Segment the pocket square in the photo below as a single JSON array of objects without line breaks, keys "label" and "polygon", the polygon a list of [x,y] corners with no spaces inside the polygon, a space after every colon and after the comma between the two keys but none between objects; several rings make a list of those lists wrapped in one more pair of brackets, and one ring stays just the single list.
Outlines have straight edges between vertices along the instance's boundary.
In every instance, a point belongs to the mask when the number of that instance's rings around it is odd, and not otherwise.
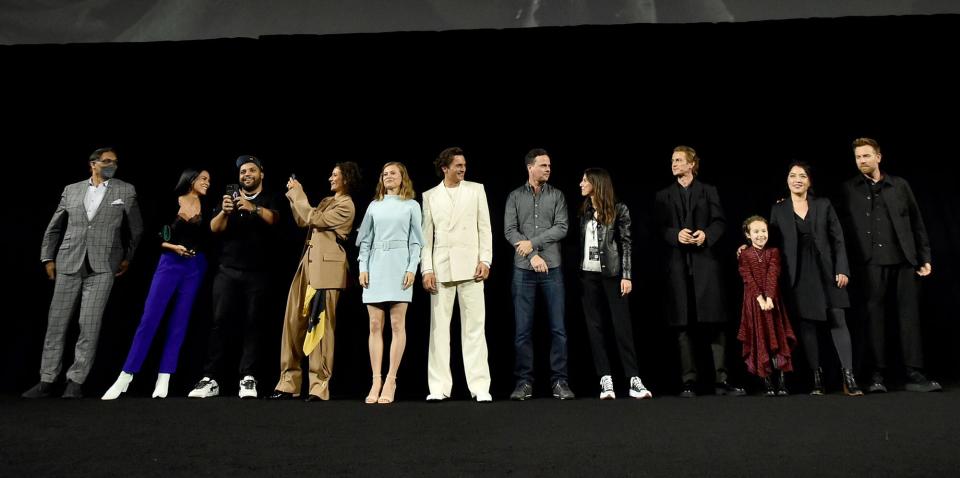
[{"label": "pocket square", "polygon": [[111,205],[123,205],[124,203],[122,199],[118,198],[111,203]]}]

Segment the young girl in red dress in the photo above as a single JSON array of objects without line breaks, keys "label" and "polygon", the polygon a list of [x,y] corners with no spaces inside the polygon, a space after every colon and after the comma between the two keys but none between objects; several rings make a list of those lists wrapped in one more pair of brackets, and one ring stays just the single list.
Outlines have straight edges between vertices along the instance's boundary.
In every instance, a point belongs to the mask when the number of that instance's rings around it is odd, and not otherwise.
[{"label": "young girl in red dress", "polygon": [[788,395],[784,380],[784,372],[793,371],[791,355],[796,340],[778,289],[778,281],[781,270],[779,249],[773,247],[765,248],[768,238],[768,223],[762,216],[751,216],[744,221],[743,229],[750,245],[739,254],[739,271],[744,283],[741,322],[737,338],[742,342],[742,355],[749,372],[762,378],[766,387],[766,396]]}]

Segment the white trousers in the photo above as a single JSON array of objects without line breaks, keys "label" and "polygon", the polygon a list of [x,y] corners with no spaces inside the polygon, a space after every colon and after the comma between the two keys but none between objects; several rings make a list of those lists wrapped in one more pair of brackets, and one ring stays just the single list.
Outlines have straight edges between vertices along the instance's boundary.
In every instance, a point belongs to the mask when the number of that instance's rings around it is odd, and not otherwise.
[{"label": "white trousers", "polygon": [[457,282],[437,283],[438,294],[431,294],[431,319],[428,360],[428,383],[430,394],[450,397],[453,383],[450,365],[450,327],[453,311],[454,299],[459,295],[462,353],[467,385],[472,397],[482,393],[489,393],[490,381],[487,346],[485,336],[485,316],[484,283],[471,280]]}]

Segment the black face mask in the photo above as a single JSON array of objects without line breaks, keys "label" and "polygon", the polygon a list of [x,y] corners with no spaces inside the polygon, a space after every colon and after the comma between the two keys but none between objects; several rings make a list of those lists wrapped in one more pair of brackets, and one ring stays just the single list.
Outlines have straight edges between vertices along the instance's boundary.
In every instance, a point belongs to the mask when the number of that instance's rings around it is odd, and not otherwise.
[{"label": "black face mask", "polygon": [[117,169],[117,166],[113,165],[111,166],[102,166],[100,170],[100,175],[103,180],[108,180],[113,178]]}]

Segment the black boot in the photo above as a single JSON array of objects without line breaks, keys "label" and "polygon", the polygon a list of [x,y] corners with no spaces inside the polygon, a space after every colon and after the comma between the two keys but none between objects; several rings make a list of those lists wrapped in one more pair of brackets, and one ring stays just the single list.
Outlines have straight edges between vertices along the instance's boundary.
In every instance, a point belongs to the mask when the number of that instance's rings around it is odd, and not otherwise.
[{"label": "black boot", "polygon": [[730,384],[730,383],[725,380],[724,381],[715,383],[715,391],[716,395],[733,396],[744,396],[745,393],[744,389]]},{"label": "black boot", "polygon": [[942,391],[942,387],[938,382],[927,379],[920,370],[912,368],[907,368],[907,381],[905,387],[907,391],[925,392]]},{"label": "black boot", "polygon": [[887,388],[884,383],[883,371],[880,369],[878,369],[873,372],[870,384],[867,391],[870,393],[887,393]]},{"label": "black boot", "polygon": [[770,376],[762,378],[764,385],[766,389],[765,396],[772,397],[776,396],[776,390],[774,385]]},{"label": "black boot", "polygon": [[862,396],[863,392],[856,383],[854,375],[851,369],[842,369],[843,387],[843,391],[845,395],[850,396]]},{"label": "black boot", "polygon": [[823,386],[822,375],[822,368],[819,367],[813,370],[813,387],[809,395],[824,395],[825,391]]},{"label": "black boot", "polygon": [[786,386],[785,379],[784,371],[779,369],[778,374],[778,386],[776,392],[776,396],[788,396],[789,394]]}]

